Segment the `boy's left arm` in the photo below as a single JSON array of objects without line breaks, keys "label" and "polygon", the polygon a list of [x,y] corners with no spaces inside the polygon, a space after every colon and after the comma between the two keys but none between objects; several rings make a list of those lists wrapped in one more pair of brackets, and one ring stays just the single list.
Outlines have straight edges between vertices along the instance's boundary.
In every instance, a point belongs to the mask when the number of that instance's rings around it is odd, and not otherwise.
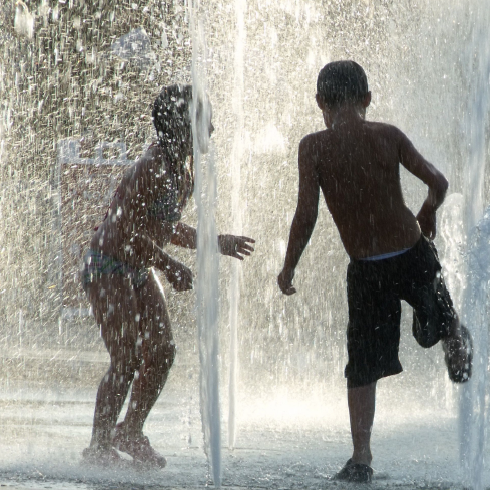
[{"label": "boy's left arm", "polygon": [[308,147],[308,141],[304,139],[300,142],[298,153],[299,184],[297,208],[291,226],[287,250],[283,268],[277,279],[280,288],[284,295],[293,295],[296,291],[292,284],[295,268],[298,263],[306,245],[310,239],[315,226],[318,214],[319,196],[320,188],[318,174],[317,170],[312,160],[311,150]]},{"label": "boy's left arm", "polygon": [[436,237],[436,212],[443,202],[449,185],[447,180],[442,173],[435,168],[432,164],[423,158],[410,141],[401,131],[398,130],[400,160],[403,166],[422,181],[428,186],[428,195],[416,217],[422,232],[428,238],[432,240]]}]

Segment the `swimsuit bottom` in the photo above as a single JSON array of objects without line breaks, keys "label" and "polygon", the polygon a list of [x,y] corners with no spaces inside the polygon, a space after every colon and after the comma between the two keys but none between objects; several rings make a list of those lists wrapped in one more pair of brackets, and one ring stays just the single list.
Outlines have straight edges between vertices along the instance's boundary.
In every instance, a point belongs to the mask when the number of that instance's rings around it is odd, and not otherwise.
[{"label": "swimsuit bottom", "polygon": [[85,289],[91,282],[95,281],[104,275],[109,274],[124,276],[128,277],[131,281],[134,287],[139,287],[145,284],[148,277],[148,268],[136,268],[129,265],[110,256],[103,255],[101,251],[89,249],[84,257],[84,267],[82,271],[82,284]]}]

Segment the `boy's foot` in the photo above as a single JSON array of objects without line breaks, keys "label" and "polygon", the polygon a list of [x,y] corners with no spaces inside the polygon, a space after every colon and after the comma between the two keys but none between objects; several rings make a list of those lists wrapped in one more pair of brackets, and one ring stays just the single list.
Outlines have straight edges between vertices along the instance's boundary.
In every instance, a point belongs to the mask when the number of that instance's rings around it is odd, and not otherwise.
[{"label": "boy's foot", "polygon": [[448,371],[449,378],[456,383],[462,383],[466,382],[471,378],[472,370],[473,345],[471,335],[469,331],[464,325],[460,325],[461,335],[461,339],[457,338],[453,338],[443,341],[443,349],[445,356],[445,361]]},{"label": "boy's foot", "polygon": [[118,424],[116,427],[116,431],[112,441],[113,446],[117,449],[128,454],[132,457],[134,462],[146,466],[151,466],[160,468],[164,468],[166,465],[166,459],[151,447],[148,437],[141,435],[135,438],[128,437],[124,432],[122,424]]},{"label": "boy's foot", "polygon": [[83,463],[96,466],[103,467],[110,467],[116,465],[122,464],[122,459],[114,448],[105,448],[94,446],[90,447],[86,448],[82,451],[82,458]]},{"label": "boy's foot", "polygon": [[373,474],[373,469],[369,465],[365,464],[355,463],[350,458],[345,465],[333,478],[333,480],[345,481],[357,483],[371,483]]}]

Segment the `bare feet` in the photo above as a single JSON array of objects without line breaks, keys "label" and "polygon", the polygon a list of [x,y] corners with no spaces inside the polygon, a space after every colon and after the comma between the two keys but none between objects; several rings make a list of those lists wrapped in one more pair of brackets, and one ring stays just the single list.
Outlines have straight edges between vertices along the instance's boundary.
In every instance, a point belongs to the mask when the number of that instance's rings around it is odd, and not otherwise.
[{"label": "bare feet", "polygon": [[344,481],[356,483],[369,483],[372,481],[373,471],[369,465],[365,464],[355,463],[350,458],[345,465],[333,478],[333,480]]}]

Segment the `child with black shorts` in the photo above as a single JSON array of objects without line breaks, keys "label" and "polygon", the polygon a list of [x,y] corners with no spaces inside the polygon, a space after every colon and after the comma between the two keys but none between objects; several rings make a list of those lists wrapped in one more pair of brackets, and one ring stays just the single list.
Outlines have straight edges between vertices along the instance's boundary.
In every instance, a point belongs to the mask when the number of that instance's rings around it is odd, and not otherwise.
[{"label": "child with black shorts", "polygon": [[[345,370],[354,453],[335,479],[368,483],[372,477],[370,440],[375,410],[376,383],[380,378],[400,373],[402,369],[398,356],[400,333],[401,299],[413,307],[413,333],[419,345],[425,348],[431,347],[441,340],[450,379],[459,384],[471,378],[472,356],[472,342],[468,330],[460,323],[445,285],[437,252],[432,242],[436,234],[436,212],[445,198],[448,182],[440,172],[420,155],[403,132],[393,126],[364,120],[371,98],[365,73],[361,66],[351,60],[328,63],[319,73],[316,99],[328,129],[308,135],[301,140],[298,153],[299,183],[297,208],[291,226],[288,246],[283,269],[278,277],[278,284],[283,294],[290,295],[296,292],[292,284],[295,268],[312,233],[317,219],[320,188],[338,229],[345,249],[351,259],[347,273],[349,320],[347,335],[349,360]],[[429,187],[428,195],[416,217],[405,204],[400,183],[400,163]]]}]

